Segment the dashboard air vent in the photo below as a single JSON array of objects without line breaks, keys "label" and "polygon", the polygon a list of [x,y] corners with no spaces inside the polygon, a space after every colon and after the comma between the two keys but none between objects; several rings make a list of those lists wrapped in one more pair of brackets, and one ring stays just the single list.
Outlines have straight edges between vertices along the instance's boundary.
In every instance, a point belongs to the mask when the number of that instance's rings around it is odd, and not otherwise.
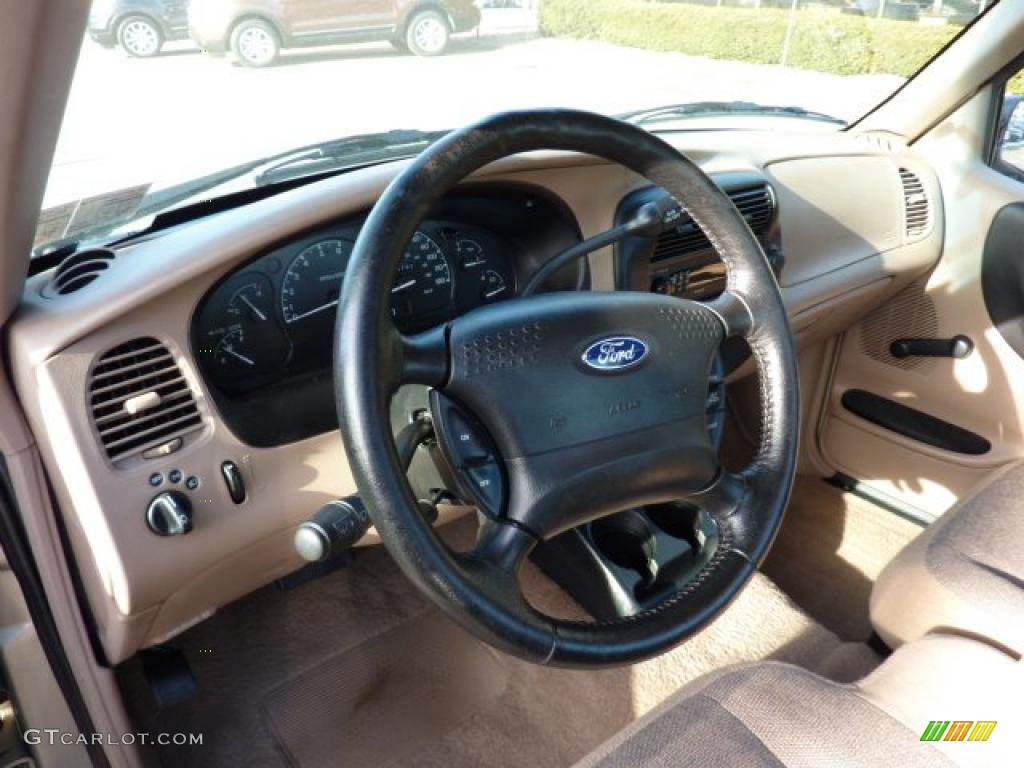
[{"label": "dashboard air vent", "polygon": [[[659,236],[652,259],[655,262],[675,258],[711,248],[710,243],[704,233],[684,211],[675,227]],[[757,186],[728,191],[728,195],[744,217],[754,233],[759,236],[766,234],[774,216],[774,199],[770,188],[763,183]]]},{"label": "dashboard air vent", "polygon": [[109,458],[113,463],[202,428],[202,419],[189,385],[167,347],[154,338],[140,338],[126,342],[107,351],[96,362],[89,380],[89,402],[94,425]]},{"label": "dashboard air vent", "polygon": [[47,287],[46,293],[51,296],[59,296],[73,293],[83,288],[91,283],[110,267],[115,257],[114,251],[97,248],[84,250],[73,254],[66,258],[57,268],[51,281]]},{"label": "dashboard air vent", "polygon": [[929,202],[922,183],[918,175],[902,167],[899,172],[903,189],[905,212],[905,227],[906,235],[910,238],[921,238],[928,230],[930,219],[930,209]]}]

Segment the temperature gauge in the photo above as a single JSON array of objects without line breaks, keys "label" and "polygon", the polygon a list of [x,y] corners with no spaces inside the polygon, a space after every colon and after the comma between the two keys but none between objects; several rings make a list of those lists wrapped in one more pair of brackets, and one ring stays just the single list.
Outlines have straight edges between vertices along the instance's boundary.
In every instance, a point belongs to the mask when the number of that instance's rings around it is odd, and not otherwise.
[{"label": "temperature gauge", "polygon": [[239,321],[246,321],[254,323],[261,323],[270,322],[274,312],[269,286],[263,278],[257,278],[235,290],[228,302],[227,314]]},{"label": "temperature gauge", "polygon": [[481,275],[481,298],[487,302],[495,301],[507,297],[509,292],[507,284],[504,277],[497,271],[493,269],[487,269]]}]

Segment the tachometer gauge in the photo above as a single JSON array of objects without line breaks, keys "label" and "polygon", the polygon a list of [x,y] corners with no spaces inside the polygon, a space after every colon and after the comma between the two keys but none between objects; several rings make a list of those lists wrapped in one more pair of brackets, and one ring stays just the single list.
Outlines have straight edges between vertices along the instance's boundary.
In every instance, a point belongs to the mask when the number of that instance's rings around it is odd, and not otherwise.
[{"label": "tachometer gauge", "polygon": [[491,269],[487,269],[481,275],[481,298],[486,302],[496,301],[507,297],[509,293],[509,289],[504,277],[497,270]]},{"label": "tachometer gauge", "polygon": [[350,240],[328,239],[311,245],[300,252],[289,265],[282,279],[281,296],[281,312],[286,323],[291,324],[316,316],[331,315],[338,303],[342,280],[352,248]]},{"label": "tachometer gauge", "polygon": [[397,319],[426,314],[443,309],[451,303],[453,294],[453,282],[448,260],[444,252],[433,239],[422,232],[416,231],[402,260],[392,292],[392,314]]}]

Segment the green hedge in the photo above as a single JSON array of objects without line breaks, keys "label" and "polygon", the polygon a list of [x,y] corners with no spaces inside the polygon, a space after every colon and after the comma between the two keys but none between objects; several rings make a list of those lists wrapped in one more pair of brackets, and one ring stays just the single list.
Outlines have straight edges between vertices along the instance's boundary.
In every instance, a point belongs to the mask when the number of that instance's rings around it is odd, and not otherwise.
[{"label": "green hedge", "polygon": [[1024,72],[1019,72],[1010,79],[1007,85],[1007,92],[1011,94],[1020,95],[1024,95]]},{"label": "green hedge", "polygon": [[[551,36],[596,40],[657,51],[674,51],[692,55],[762,64],[778,64],[790,16],[788,10],[716,7],[635,0],[540,0],[540,21],[542,32]],[[912,22],[885,20],[813,9],[800,11],[787,62],[790,66],[840,74],[884,73],[908,76],[916,71],[961,29],[952,25],[932,26]]]}]

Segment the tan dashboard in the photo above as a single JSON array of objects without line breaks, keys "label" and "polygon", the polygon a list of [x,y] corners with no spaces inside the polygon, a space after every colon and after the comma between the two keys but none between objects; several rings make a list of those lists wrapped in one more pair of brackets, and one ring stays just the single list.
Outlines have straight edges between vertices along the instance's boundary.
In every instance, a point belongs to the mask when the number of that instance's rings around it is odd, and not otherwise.
[{"label": "tan dashboard", "polygon": [[[301,566],[291,544],[295,528],[328,500],[356,492],[339,436],[331,431],[268,448],[245,443],[226,426],[221,409],[199,367],[189,330],[198,306],[217,281],[272,246],[345,216],[366,212],[404,164],[393,163],[348,173],[178,227],[118,249],[108,267],[83,289],[59,296],[51,289],[52,271],[32,277],[7,340],[18,391],[35,433],[49,438],[40,451],[50,472],[104,651],[113,664],[142,648],[172,636],[220,607]],[[838,332],[936,263],[942,240],[942,200],[933,173],[909,152],[845,135],[715,132],[668,136],[709,172],[758,172],[772,187],[784,266],[779,277],[798,342],[807,345]],[[474,180],[531,185],[565,202],[584,238],[612,227],[620,200],[646,183],[617,166],[577,155],[539,153],[507,160],[483,172]],[[164,396],[174,437],[151,446],[145,437],[117,432],[119,409],[152,407],[151,397],[128,404],[115,388],[136,370],[161,365],[174,389]],[[146,510],[155,494],[171,489],[186,495],[194,508],[194,528],[187,536],[157,536],[146,522]],[[590,256],[591,288],[608,291],[615,287],[615,255],[610,247]],[[931,212],[926,229],[909,226],[907,173],[915,178]],[[243,499],[225,480],[225,463],[234,467],[244,485]]]}]

